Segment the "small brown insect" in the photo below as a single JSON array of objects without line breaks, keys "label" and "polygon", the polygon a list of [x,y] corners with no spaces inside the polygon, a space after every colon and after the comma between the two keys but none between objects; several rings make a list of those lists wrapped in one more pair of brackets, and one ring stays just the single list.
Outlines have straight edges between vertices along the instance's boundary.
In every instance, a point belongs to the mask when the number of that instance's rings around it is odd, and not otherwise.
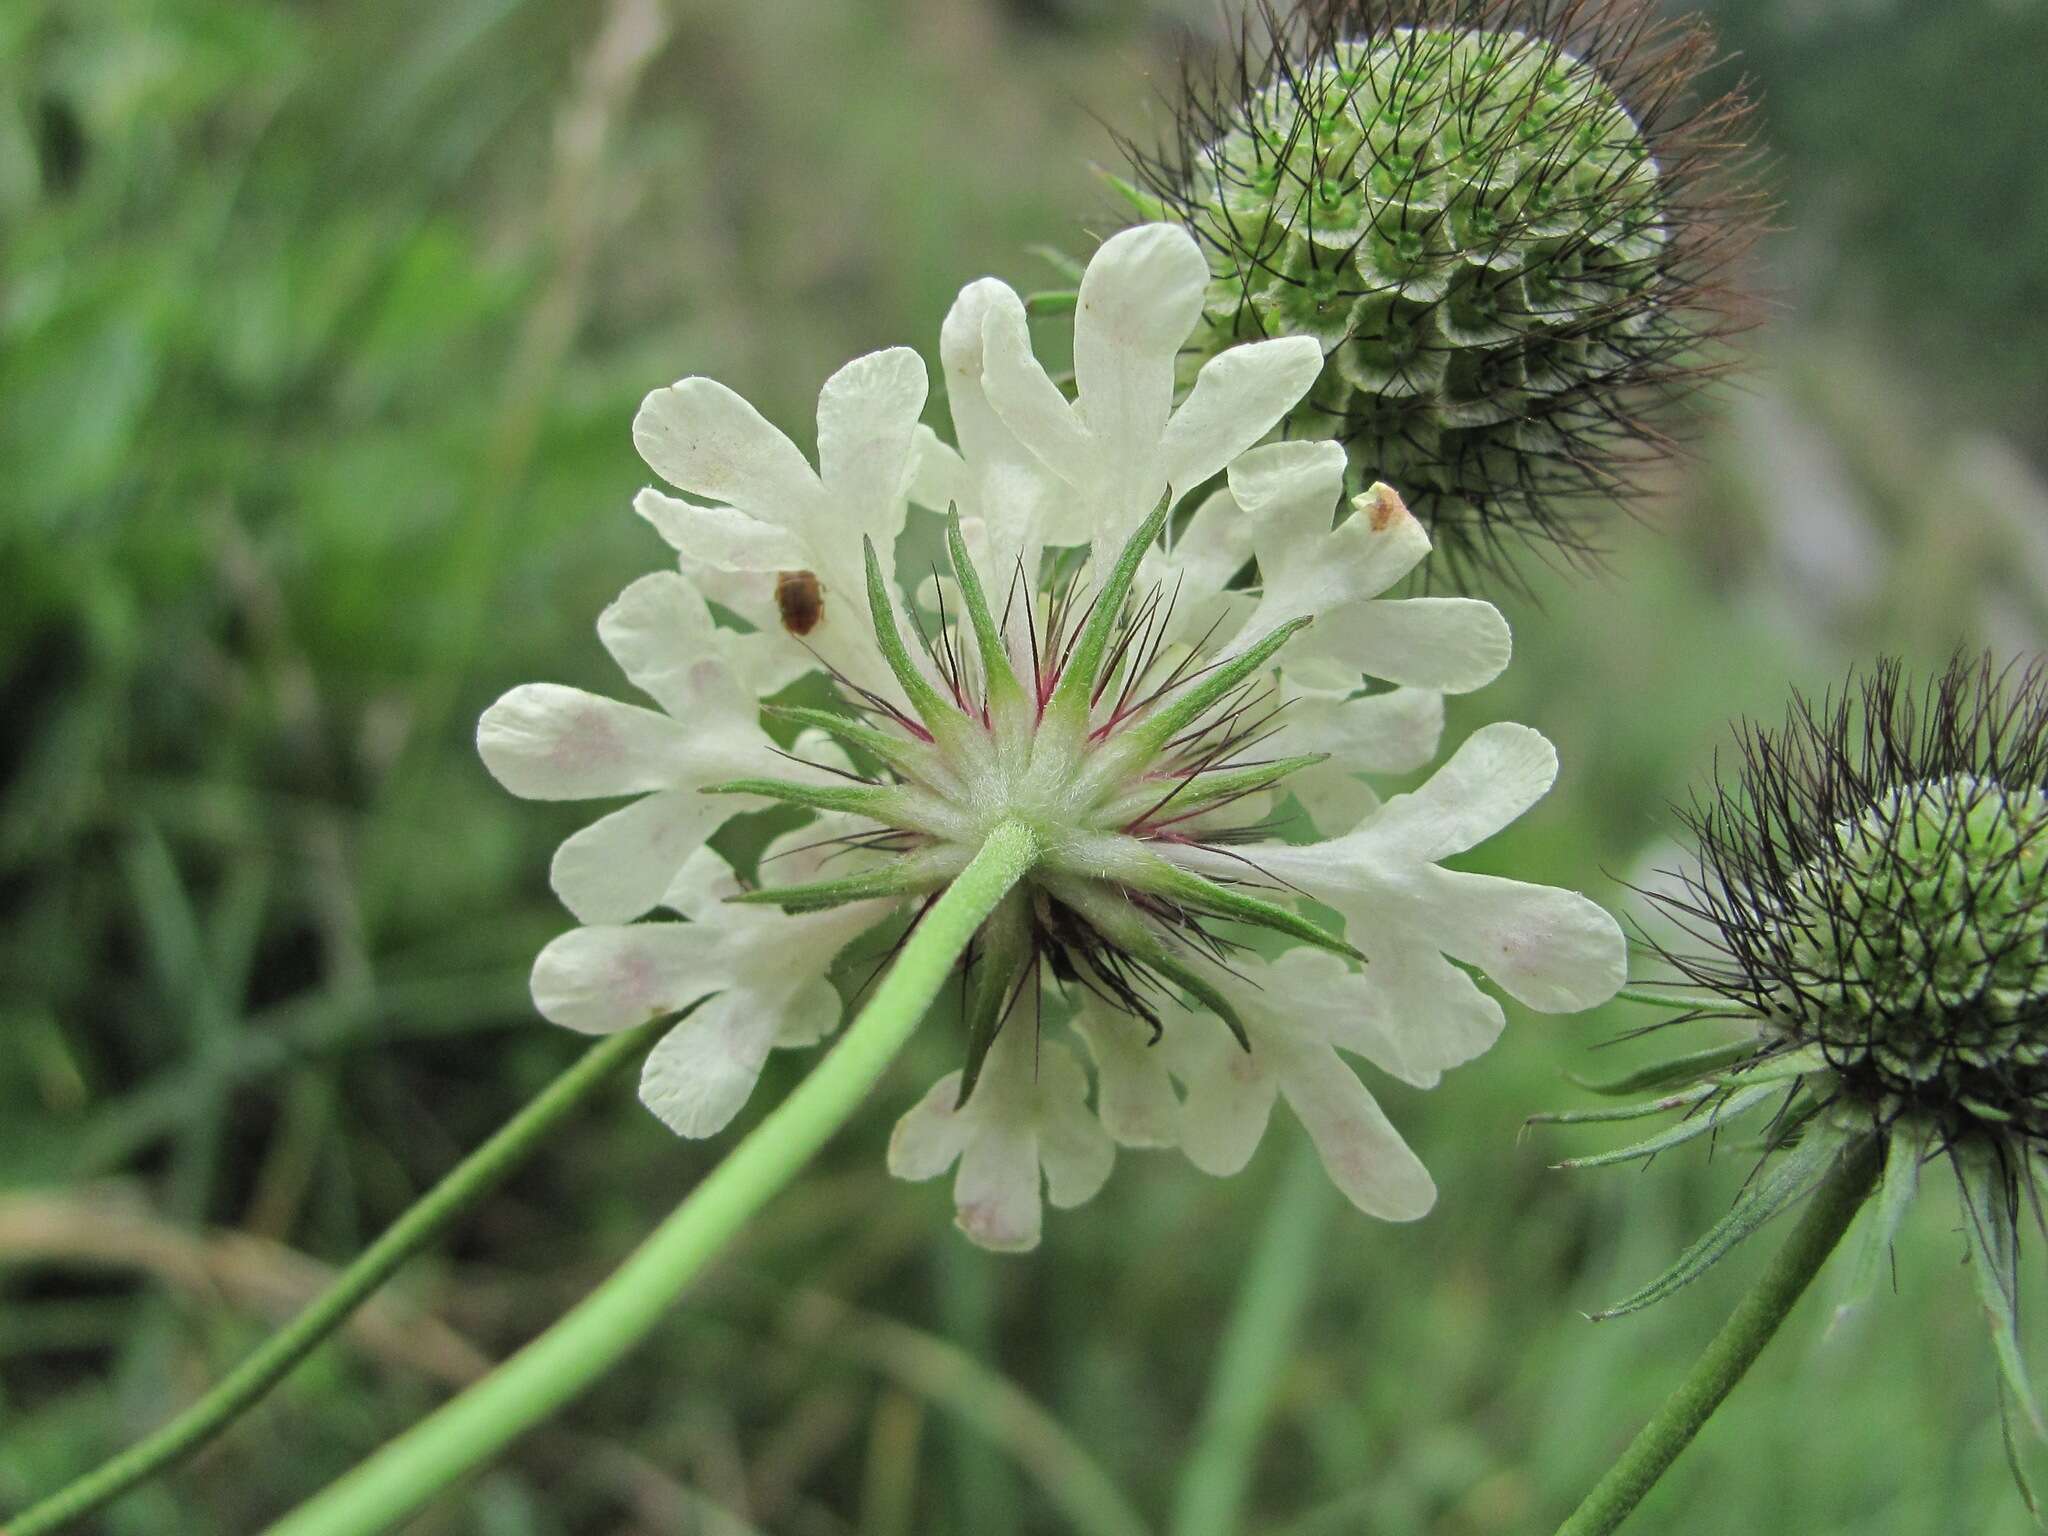
[{"label": "small brown insect", "polygon": [[782,624],[791,635],[801,638],[813,631],[822,620],[824,609],[823,588],[815,573],[808,570],[780,571],[776,577],[775,598]]}]

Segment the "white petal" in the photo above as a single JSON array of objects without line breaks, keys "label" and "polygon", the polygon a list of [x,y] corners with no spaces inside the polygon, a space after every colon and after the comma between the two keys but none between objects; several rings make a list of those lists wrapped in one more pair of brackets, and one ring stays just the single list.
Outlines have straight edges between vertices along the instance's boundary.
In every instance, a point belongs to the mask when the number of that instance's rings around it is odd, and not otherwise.
[{"label": "white petal", "polygon": [[1175,224],[1153,224],[1123,230],[1102,244],[1090,261],[1080,284],[1073,333],[1074,369],[1079,410],[1091,434],[1119,469],[1147,474],[1164,486],[1156,455],[1171,407],[1178,351],[1198,322],[1209,275],[1207,263],[1191,235]]},{"label": "white petal", "polygon": [[1286,669],[1282,686],[1293,701],[1281,719],[1282,729],[1270,744],[1274,755],[1326,752],[1335,760],[1331,766],[1345,772],[1385,774],[1409,773],[1427,764],[1435,755],[1443,724],[1443,696],[1433,690],[1397,689],[1378,694],[1351,696],[1347,693],[1296,686],[1296,673]]},{"label": "white petal", "polygon": [[1192,390],[1171,419],[1161,440],[1162,471],[1177,497],[1222,470],[1225,465],[1264,436],[1305,395],[1322,368],[1321,344],[1309,337],[1288,337],[1233,347],[1210,360],[1198,374]]},{"label": "white petal", "polygon": [[981,1247],[1002,1252],[1025,1252],[1037,1247],[1041,1236],[1042,1214],[1037,1138],[1030,1128],[1001,1125],[982,1128],[962,1149],[954,1190],[957,1225],[967,1237]]},{"label": "white petal", "polygon": [[1512,634],[1504,617],[1488,602],[1470,598],[1429,597],[1350,604],[1319,619],[1303,638],[1310,652],[1341,657],[1369,675],[1392,682],[1450,693],[1467,693],[1495,679],[1507,665],[1512,651]]},{"label": "white petal", "polygon": [[1430,1176],[1359,1079],[1330,1050],[1306,1051],[1282,1065],[1282,1091],[1309,1134],[1333,1183],[1364,1213],[1391,1221],[1411,1221],[1427,1213],[1437,1194]]},{"label": "white petal", "polygon": [[1180,1145],[1192,1164],[1203,1172],[1222,1178],[1236,1174],[1248,1163],[1264,1133],[1277,1092],[1277,1082],[1271,1071],[1277,1051],[1256,1038],[1252,1052],[1245,1052],[1217,1019],[1188,1017],[1167,1032],[1173,1072],[1186,1090],[1182,1108]]},{"label": "white petal", "polygon": [[775,1036],[778,1020],[759,1009],[745,995],[728,993],[712,999],[659,1040],[644,1061],[639,1092],[642,1103],[679,1135],[696,1138],[714,1135],[731,1122],[754,1089]]},{"label": "white petal", "polygon": [[[993,278],[982,278],[962,289],[941,325],[940,354],[946,378],[947,403],[962,458],[979,473],[992,464],[1016,460],[1021,447],[992,408],[984,390],[984,334],[988,315],[998,309],[1018,318],[1025,314],[1021,299],[1005,284]],[[944,503],[925,502],[942,509]]]},{"label": "white petal", "polygon": [[1246,514],[1259,528],[1271,551],[1307,543],[1331,533],[1337,500],[1341,496],[1349,458],[1341,445],[1326,441],[1292,440],[1247,450],[1229,462],[1228,486]]},{"label": "white petal", "polygon": [[1431,931],[1447,953],[1479,968],[1507,992],[1530,1007],[1543,1012],[1574,1012],[1606,1002],[1626,981],[1626,942],[1616,921],[1598,905],[1575,892],[1489,876],[1430,869],[1424,888]]},{"label": "white petal", "polygon": [[968,500],[968,470],[961,454],[944,442],[928,427],[920,425],[914,438],[909,495],[918,505],[940,512]]},{"label": "white petal", "polygon": [[1381,804],[1378,793],[1335,759],[1298,770],[1285,780],[1285,789],[1298,800],[1313,826],[1326,837],[1339,835],[1354,827]]},{"label": "white petal", "polygon": [[794,534],[728,506],[702,506],[675,498],[650,488],[637,493],[633,507],[681,557],[690,570],[763,573],[806,568],[810,561],[804,545]]},{"label": "white petal", "polygon": [[[1227,487],[1202,500],[1172,543],[1170,565],[1173,573],[1182,577],[1181,594],[1184,600],[1199,599],[1210,593],[1221,594],[1226,586],[1255,556],[1256,524]],[[1156,549],[1148,554],[1148,565],[1167,565]],[[1162,569],[1140,580],[1165,581],[1168,573]]]},{"label": "white petal", "polygon": [[969,1130],[955,1107],[962,1074],[956,1071],[945,1076],[900,1118],[891,1135],[887,1156],[888,1171],[895,1177],[910,1181],[924,1181],[938,1176],[955,1162],[966,1142]]},{"label": "white petal", "polygon": [[656,793],[611,813],[569,837],[556,852],[549,872],[553,890],[579,921],[588,924],[628,923],[660,904],[679,872],[716,827],[735,813],[735,805],[687,788]]},{"label": "white petal", "polygon": [[651,923],[619,927],[588,927],[572,930],[550,943],[537,958],[531,978],[535,1006],[548,1020],[585,1033],[602,1034],[629,1028],[679,1009],[726,984],[728,977],[715,934],[695,924]]},{"label": "white petal", "polygon": [[688,378],[646,396],[633,424],[634,443],[644,460],[667,482],[684,491],[729,504],[768,524],[799,530],[822,508],[822,487],[801,452],[744,399],[720,383],[704,378]]},{"label": "white petal", "polygon": [[994,295],[983,318],[983,393],[1004,426],[1051,469],[1079,487],[1091,484],[1097,460],[1090,437],[1074,410],[1033,354],[1027,318],[1021,301],[1005,289],[1006,296]]},{"label": "white petal", "polygon": [[[802,982],[777,1008],[779,1026],[774,1034],[777,1047],[801,1047],[815,1044],[837,1031],[844,1006],[839,993],[821,971]],[[836,954],[838,946],[832,946],[831,954]]]},{"label": "white petal", "polygon": [[1094,1198],[1108,1178],[1114,1162],[1114,1142],[1087,1104],[1088,1083],[1084,1070],[1065,1047],[1051,1040],[1040,1043],[1038,1067],[1038,1156],[1045,1175],[1048,1196],[1054,1205],[1067,1210]]},{"label": "white petal", "polygon": [[597,626],[600,639],[627,677],[677,719],[703,722],[707,710],[719,718],[753,720],[754,701],[738,687],[722,657],[724,644],[701,595],[679,574],[668,572],[646,576],[632,583],[601,615]]},{"label": "white petal", "polygon": [[1504,1028],[1505,1016],[1499,1003],[1480,989],[1470,975],[1445,959],[1432,938],[1393,924],[1359,924],[1360,943],[1370,955],[1365,975],[1377,999],[1373,1007],[1346,1011],[1331,1023],[1331,1043],[1363,1056],[1388,1073],[1421,1088],[1434,1087],[1444,1071],[1480,1056],[1495,1043]]},{"label": "white petal", "polygon": [[927,395],[927,379],[923,362],[912,349],[896,347],[857,358],[833,374],[821,391],[818,408],[819,472],[827,493],[819,511],[830,523],[807,529],[814,544],[841,537],[857,549],[861,533],[873,538],[879,551],[891,551],[904,523],[904,508],[918,419]]},{"label": "white petal", "polygon": [[1537,731],[1508,721],[1483,726],[1463,742],[1450,759],[1415,791],[1392,798],[1360,831],[1369,857],[1398,862],[1433,862],[1475,846],[1508,825],[1542,798],[1556,778],[1558,763],[1554,747]]},{"label": "white petal", "polygon": [[698,848],[682,862],[664,893],[661,904],[694,921],[707,921],[732,909],[724,905],[727,898],[746,889],[732,867],[721,854],[708,846]]},{"label": "white petal", "polygon": [[484,713],[478,726],[478,750],[491,774],[510,792],[528,799],[563,800],[612,797],[672,787],[686,778],[690,753],[687,731],[667,716],[572,688],[549,684],[527,684],[509,691]]},{"label": "white petal", "polygon": [[1098,1106],[1102,1125],[1118,1144],[1134,1147],[1163,1147],[1177,1143],[1180,1105],[1171,1084],[1165,1049],[1148,1044],[1148,1028],[1139,1020],[1098,1007],[1088,1007],[1075,1018],[1074,1027],[1082,1035],[1096,1064]]}]

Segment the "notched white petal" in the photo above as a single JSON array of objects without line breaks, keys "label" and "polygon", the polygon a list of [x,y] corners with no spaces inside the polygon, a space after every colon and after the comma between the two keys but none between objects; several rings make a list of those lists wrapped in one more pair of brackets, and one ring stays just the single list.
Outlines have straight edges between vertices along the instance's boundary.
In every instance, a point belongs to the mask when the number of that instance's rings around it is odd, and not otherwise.
[{"label": "notched white petal", "polygon": [[727,968],[713,934],[697,925],[674,923],[649,923],[626,926],[596,926],[574,929],[551,942],[537,958],[530,982],[537,1009],[552,1022],[588,1034],[610,1034],[677,1011],[727,983]]},{"label": "notched white petal", "polygon": [[685,730],[665,715],[561,685],[528,683],[509,691],[487,710],[478,724],[478,750],[491,774],[510,792],[528,799],[569,800],[622,796],[666,788],[674,784],[689,751]]},{"label": "notched white petal", "polygon": [[692,788],[656,792],[608,815],[573,834],[559,846],[550,866],[551,888],[581,923],[610,924],[629,922],[661,904],[679,868],[700,851],[706,839],[731,813],[731,807]]},{"label": "notched white petal", "polygon": [[1477,966],[1518,1001],[1540,1012],[1574,1012],[1604,1003],[1626,982],[1626,941],[1614,919],[1601,907],[1576,892],[1502,878],[1440,870],[1430,870],[1422,892],[1432,930],[1448,954]]},{"label": "notched white petal", "polygon": [[949,1074],[900,1120],[891,1137],[888,1166],[894,1176],[915,1181],[934,1178],[958,1161],[954,1190],[957,1225],[977,1245],[1002,1251],[1026,1251],[1038,1245],[1042,1224],[1041,1178],[1054,1205],[1072,1207],[1092,1198],[1109,1176],[1115,1146],[1087,1106],[1087,1075],[1062,1044],[1040,1039],[1035,1030],[1015,1023],[997,1036],[969,1102],[955,1108],[961,1074]]},{"label": "notched white petal", "polygon": [[786,528],[798,527],[819,505],[823,488],[800,450],[740,395],[713,380],[693,376],[647,395],[633,423],[633,440],[642,458],[667,482],[685,492],[730,504],[765,523]]},{"label": "notched white petal", "polygon": [[727,993],[711,999],[658,1041],[643,1063],[639,1093],[642,1103],[678,1135],[698,1139],[718,1133],[732,1121],[753,1091],[778,1032],[779,1020],[757,1008],[743,994]]},{"label": "notched white petal", "polygon": [[1172,1086],[1164,1041],[1152,1042],[1149,1027],[1140,1020],[1091,1003],[1083,1006],[1074,1023],[1096,1065],[1098,1107],[1102,1126],[1119,1145],[1141,1148],[1167,1147],[1179,1141],[1181,1106]]}]

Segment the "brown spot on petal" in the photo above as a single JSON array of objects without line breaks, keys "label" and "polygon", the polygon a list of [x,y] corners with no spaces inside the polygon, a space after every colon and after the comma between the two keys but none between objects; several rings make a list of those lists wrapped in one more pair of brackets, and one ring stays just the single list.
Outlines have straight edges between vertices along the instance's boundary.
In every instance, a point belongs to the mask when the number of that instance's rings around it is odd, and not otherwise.
[{"label": "brown spot on petal", "polygon": [[1392,487],[1377,481],[1358,501],[1366,504],[1358,508],[1366,513],[1371,530],[1376,533],[1383,532],[1396,521],[1411,515],[1402,498]]}]

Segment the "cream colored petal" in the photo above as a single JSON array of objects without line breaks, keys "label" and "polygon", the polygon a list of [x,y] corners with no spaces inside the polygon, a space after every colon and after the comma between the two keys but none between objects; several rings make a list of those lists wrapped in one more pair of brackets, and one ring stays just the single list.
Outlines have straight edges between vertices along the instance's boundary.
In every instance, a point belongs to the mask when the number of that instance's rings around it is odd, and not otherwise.
[{"label": "cream colored petal", "polygon": [[537,1008],[548,1020],[589,1035],[612,1033],[682,1009],[691,1002],[728,984],[728,967],[713,934],[695,924],[645,923],[632,925],[577,928],[559,937],[542,950],[532,972],[532,993]]}]

